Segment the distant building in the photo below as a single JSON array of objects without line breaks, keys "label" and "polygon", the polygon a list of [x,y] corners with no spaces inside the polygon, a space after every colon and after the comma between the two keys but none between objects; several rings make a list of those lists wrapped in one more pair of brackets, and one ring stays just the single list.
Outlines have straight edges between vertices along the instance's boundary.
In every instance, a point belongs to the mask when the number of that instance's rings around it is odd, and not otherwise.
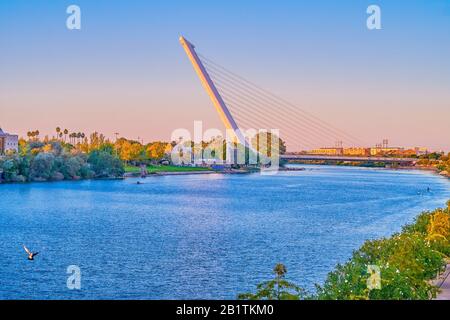
[{"label": "distant building", "polygon": [[403,152],[404,150],[404,148],[396,147],[384,147],[376,146],[378,147],[370,148],[370,154],[371,156],[390,155],[397,155]]},{"label": "distant building", "polygon": [[343,154],[347,156],[369,156],[370,154],[370,148],[354,147],[350,147],[352,148],[346,148],[343,150]]},{"label": "distant building", "polygon": [[374,156],[408,156],[428,154],[428,150],[425,148],[418,147],[406,149],[402,147],[391,147],[387,146],[387,139],[385,139],[382,144],[378,144],[374,147],[371,148],[367,147],[351,147],[347,148],[339,147],[327,147],[310,150],[306,154],[314,155],[335,156],[351,156],[355,157],[359,156],[363,157]]},{"label": "distant building", "polygon": [[415,150],[416,155],[425,155],[429,153],[428,149],[424,147],[414,147],[414,152]]},{"label": "distant building", "polygon": [[18,135],[16,135],[5,133],[0,127],[0,155],[4,154],[9,151],[18,152]]},{"label": "distant building", "polygon": [[337,147],[333,147],[331,148],[324,148],[314,149],[309,152],[310,154],[319,155],[343,155],[343,148]]}]

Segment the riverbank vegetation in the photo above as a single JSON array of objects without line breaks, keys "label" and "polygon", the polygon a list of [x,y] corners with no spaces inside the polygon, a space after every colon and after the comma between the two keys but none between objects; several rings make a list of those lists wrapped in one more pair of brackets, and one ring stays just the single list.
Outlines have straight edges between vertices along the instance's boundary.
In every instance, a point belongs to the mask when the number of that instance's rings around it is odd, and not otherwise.
[{"label": "riverbank vegetation", "polygon": [[287,271],[286,267],[282,264],[279,263],[274,266],[273,273],[275,274],[275,278],[271,280],[263,282],[257,285],[257,289],[256,293],[244,293],[238,295],[238,299],[243,300],[298,300],[306,297],[306,294],[304,290],[295,284],[289,281],[285,278]]},{"label": "riverbank vegetation", "polygon": [[88,179],[93,178],[112,178],[121,177],[124,172],[123,163],[118,157],[114,155],[112,147],[107,144],[103,144],[87,152],[83,152],[69,144],[54,140],[45,142],[36,140],[25,141],[21,139],[19,147],[19,153],[9,154],[0,159],[0,168],[2,172],[1,179],[6,182],[35,182]]},{"label": "riverbank vegetation", "polygon": [[308,296],[293,283],[289,283],[289,288],[296,288],[301,294],[292,293],[288,295],[277,296],[273,294],[272,285],[268,287],[269,282],[258,285],[256,293],[239,294],[238,299],[303,299],[334,300],[424,300],[434,298],[439,290],[431,282],[437,275],[444,270],[450,254],[450,200],[445,209],[437,209],[431,212],[424,212],[419,215],[412,224],[405,226],[401,231],[388,238],[366,241],[361,248],[355,251],[348,262],[336,266],[335,270],[329,273],[324,284],[317,286],[316,293]]},{"label": "riverbank vegetation", "polygon": [[47,136],[41,139],[39,129],[27,132],[27,139],[19,139],[19,152],[11,152],[0,158],[0,181],[11,182],[50,181],[87,179],[96,178],[121,178],[126,171],[140,170],[140,165],[149,165],[149,173],[166,170],[175,172],[175,168],[171,166],[165,167],[158,165],[160,161],[167,159],[174,143],[157,141],[145,144],[138,141],[119,137],[114,143],[102,134],[95,132],[89,135],[81,132],[73,132],[57,127],[55,131],[56,135],[51,138]]},{"label": "riverbank vegetation", "polygon": [[[184,166],[164,165],[147,165],[145,167],[148,174],[160,173],[165,172],[184,172],[205,171],[210,171],[211,169],[207,167],[192,167]],[[141,167],[128,165],[129,166],[125,166],[125,172],[128,173],[141,173]]]},{"label": "riverbank vegetation", "polygon": [[[103,135],[96,132],[88,135],[82,132],[74,132],[57,127],[52,138],[46,136],[41,139],[39,130],[32,130],[27,133],[27,140],[20,138],[19,143],[19,152],[10,152],[4,156],[0,157],[0,182],[19,182],[42,181],[74,180],[96,178],[113,178],[122,177],[124,173],[138,174],[145,170],[147,174],[166,172],[186,172],[212,170],[205,164],[199,167],[170,165],[171,153],[173,149],[180,142],[172,142],[156,141],[145,144],[139,140],[131,140],[121,137],[112,142]],[[179,155],[185,158],[186,163],[190,162],[192,158],[182,154],[186,150],[197,150],[199,158],[209,160],[226,158],[226,145],[224,139],[220,137],[215,137],[208,142],[194,143],[190,141],[184,142]],[[270,145],[273,136],[269,135],[257,136],[258,150],[265,151],[258,146]],[[284,141],[279,139],[280,152],[284,153],[286,149]],[[266,145],[260,142],[267,140]],[[271,150],[267,150],[269,157]]]},{"label": "riverbank vegetation", "polygon": [[450,177],[450,153],[446,155],[442,153],[431,153],[426,155],[420,156],[418,161],[417,162],[417,166],[421,167],[430,168],[434,168],[442,175]]}]

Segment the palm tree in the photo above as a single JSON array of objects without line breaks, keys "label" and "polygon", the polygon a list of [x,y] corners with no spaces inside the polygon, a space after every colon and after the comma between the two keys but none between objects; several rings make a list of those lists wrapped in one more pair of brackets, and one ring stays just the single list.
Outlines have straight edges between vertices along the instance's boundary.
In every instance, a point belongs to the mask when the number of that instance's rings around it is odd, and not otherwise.
[{"label": "palm tree", "polygon": [[66,142],[66,138],[68,133],[68,129],[64,129],[64,142]]},{"label": "palm tree", "polygon": [[57,135],[56,134],[57,140],[60,135],[61,129],[58,125],[58,127],[56,127],[56,131]]},{"label": "palm tree", "polygon": [[277,299],[280,300],[280,282],[284,277],[287,272],[287,270],[286,266],[280,263],[277,263],[273,271],[274,272],[276,276],[277,290]]}]

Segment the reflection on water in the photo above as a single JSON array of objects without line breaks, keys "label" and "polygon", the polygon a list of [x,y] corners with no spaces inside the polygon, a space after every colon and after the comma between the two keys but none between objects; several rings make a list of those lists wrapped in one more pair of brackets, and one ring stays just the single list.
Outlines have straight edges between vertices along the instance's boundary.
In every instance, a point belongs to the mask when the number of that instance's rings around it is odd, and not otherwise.
[{"label": "reflection on water", "polygon": [[[450,180],[423,172],[315,166],[299,172],[284,172],[275,176],[247,175],[203,175],[150,177],[137,186],[135,178],[122,181],[93,181],[0,185],[2,200],[0,210],[0,298],[88,299],[93,298],[136,299],[183,298],[235,298],[237,293],[252,290],[257,283],[270,277],[274,263],[281,262],[287,265],[289,278],[311,290],[315,282],[320,284],[336,263],[345,261],[364,240],[389,235],[411,220],[422,210],[442,206],[450,196]],[[66,269],[70,264],[81,267],[82,278],[80,291],[68,291]],[[33,262],[27,261],[22,244],[40,253]]]}]

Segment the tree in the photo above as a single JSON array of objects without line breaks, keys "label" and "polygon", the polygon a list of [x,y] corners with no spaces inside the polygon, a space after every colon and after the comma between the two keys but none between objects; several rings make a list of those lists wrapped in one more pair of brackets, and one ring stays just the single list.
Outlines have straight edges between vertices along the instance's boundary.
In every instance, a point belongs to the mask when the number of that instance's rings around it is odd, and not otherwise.
[{"label": "tree", "polygon": [[272,151],[277,151],[277,150],[272,150],[272,141],[277,138],[278,138],[278,151],[278,155],[282,155],[286,153],[286,147],[285,143],[282,139],[278,137],[277,137],[270,132],[261,132],[257,134],[256,134],[252,140],[251,142],[254,149],[255,149],[263,155],[266,156],[271,157],[272,155]]},{"label": "tree", "polygon": [[66,179],[75,179],[81,177],[83,177],[82,168],[86,165],[86,161],[80,156],[71,156],[73,157],[68,157],[64,162],[64,166],[63,170],[61,170]]},{"label": "tree", "polygon": [[47,153],[41,152],[33,159],[31,163],[30,173],[32,180],[48,180],[52,177],[53,173],[53,168],[55,157],[52,153]]},{"label": "tree", "polygon": [[95,177],[101,178],[110,177],[121,177],[124,173],[124,169],[123,164],[120,159],[113,155],[105,151],[95,150],[89,154],[88,160],[88,164],[89,162],[93,171],[94,171]]},{"label": "tree", "polygon": [[245,300],[295,300],[304,299],[306,296],[306,291],[295,284],[288,281],[285,278],[287,271],[286,267],[283,264],[279,263],[274,266],[273,272],[275,275],[275,279],[263,282],[257,285],[257,293],[246,293],[238,295],[238,299]]},{"label": "tree", "polygon": [[143,160],[145,153],[144,147],[141,143],[132,140],[128,140],[124,138],[120,138],[115,142],[115,146],[117,153],[123,161],[127,162],[134,161],[139,161]]},{"label": "tree", "polygon": [[64,132],[64,142],[66,142],[66,139],[69,132],[68,129],[64,129],[63,134]]},{"label": "tree", "polygon": [[145,149],[146,157],[152,160],[159,160],[163,159],[166,153],[166,151],[169,145],[168,143],[164,142],[156,141],[158,142],[149,143],[146,147]]},{"label": "tree", "polygon": [[95,132],[91,134],[89,138],[90,140],[90,145],[89,150],[93,150],[97,149],[103,144],[106,142],[106,139],[104,135],[97,132]]}]

